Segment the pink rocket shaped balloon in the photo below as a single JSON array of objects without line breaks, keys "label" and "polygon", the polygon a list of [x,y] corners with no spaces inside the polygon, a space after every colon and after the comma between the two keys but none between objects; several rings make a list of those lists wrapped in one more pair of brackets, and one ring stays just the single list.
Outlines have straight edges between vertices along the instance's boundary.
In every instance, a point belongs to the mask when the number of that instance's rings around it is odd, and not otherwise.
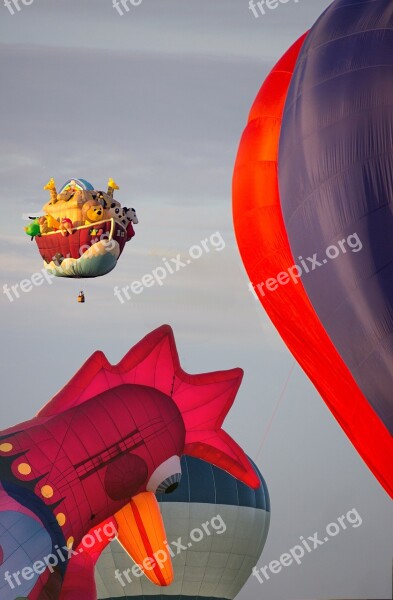
[{"label": "pink rocket shaped balloon", "polygon": [[[148,335],[131,350],[118,365],[112,366],[101,352],[96,352],[72,379],[33,419],[2,432],[0,440],[0,480],[1,536],[0,595],[3,600],[14,600],[15,593],[30,600],[58,598],[63,584],[72,593],[72,576],[78,577],[78,568],[67,570],[69,559],[88,550],[99,551],[116,535],[131,555],[140,559],[164,548],[165,533],[154,492],[174,490],[181,475],[180,456],[186,454],[208,460],[252,487],[259,487],[259,480],[243,451],[222,429],[222,423],[234,400],[242,378],[242,369],[237,369],[190,376],[181,369],[172,331],[169,326],[162,326]],[[153,582],[166,586],[172,579],[171,565],[169,561],[145,572]]]}]

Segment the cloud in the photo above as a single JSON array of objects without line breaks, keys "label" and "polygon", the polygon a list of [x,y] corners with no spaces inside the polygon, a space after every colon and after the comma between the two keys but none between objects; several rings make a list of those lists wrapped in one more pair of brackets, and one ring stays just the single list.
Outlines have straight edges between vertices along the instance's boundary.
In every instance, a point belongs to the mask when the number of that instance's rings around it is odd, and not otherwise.
[{"label": "cloud", "polygon": [[288,40],[294,40],[310,27],[325,7],[330,4],[330,0],[302,0],[297,3],[291,1],[272,10],[262,18],[255,19],[248,7],[248,1],[228,4],[228,0],[200,0],[196,2],[180,2],[176,0],[167,0],[163,3],[144,0],[141,5],[132,9],[121,17],[112,7],[112,0],[95,0],[94,4],[89,0],[59,0],[54,8],[51,0],[36,0],[32,6],[24,8],[16,19],[4,14],[6,26],[1,37],[3,41],[15,43],[15,28],[19,33],[17,40],[54,47],[71,47],[81,49],[116,49],[120,52],[147,53],[157,56],[174,56],[188,58],[195,56],[218,57],[230,61],[236,58],[259,61],[263,58],[273,60],[288,47]]},{"label": "cloud", "polygon": [[169,57],[74,49],[52,49],[50,53],[43,47],[21,47],[3,45],[3,77],[7,81],[8,93],[4,100],[4,112],[8,116],[4,122],[0,150],[4,191],[14,204],[29,196],[35,202],[49,176],[54,176],[60,183],[72,174],[85,177],[102,186],[110,174],[117,177],[122,187],[151,198],[166,197],[189,204],[196,200],[230,193],[230,173],[241,132],[246,120],[250,102],[257,90],[257,84],[266,72],[267,66],[200,57],[188,59],[183,56]]}]

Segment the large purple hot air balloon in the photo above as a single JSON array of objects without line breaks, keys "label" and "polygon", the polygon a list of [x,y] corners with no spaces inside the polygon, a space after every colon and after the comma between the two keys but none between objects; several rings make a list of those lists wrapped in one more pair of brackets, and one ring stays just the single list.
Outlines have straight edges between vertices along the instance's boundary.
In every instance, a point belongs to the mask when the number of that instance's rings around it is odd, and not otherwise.
[{"label": "large purple hot air balloon", "polygon": [[301,51],[290,86],[284,112],[279,151],[279,180],[282,211],[293,256],[311,257],[316,254],[323,267],[314,269],[311,276],[302,278],[307,293],[323,325],[362,391],[389,431],[393,434],[393,3],[389,0],[378,0],[374,2],[339,0],[331,5],[311,30]]},{"label": "large purple hot air balloon", "polygon": [[289,49],[267,77],[255,100],[239,148],[233,176],[233,206],[236,237],[253,289],[292,353],[310,378],[357,450],[388,493],[393,496],[393,183],[393,1],[335,0],[308,33]]}]

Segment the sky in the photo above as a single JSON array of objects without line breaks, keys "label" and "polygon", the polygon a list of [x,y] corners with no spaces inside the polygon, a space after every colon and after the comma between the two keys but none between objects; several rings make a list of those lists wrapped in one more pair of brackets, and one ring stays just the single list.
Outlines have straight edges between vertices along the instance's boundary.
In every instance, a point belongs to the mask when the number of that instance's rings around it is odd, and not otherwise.
[{"label": "sky", "polygon": [[[362,518],[361,526],[344,531],[307,557],[302,564],[287,568],[261,585],[253,576],[237,598],[241,600],[298,600],[337,598],[390,598],[393,524],[391,501],[351,445],[307,377],[297,365],[261,307],[249,291],[247,277],[237,250],[231,216],[231,183],[234,160],[250,106],[266,75],[289,46],[313,24],[330,2],[325,0],[292,0],[256,18],[249,9],[247,0],[144,0],[120,16],[109,0],[33,0],[29,6],[20,1],[21,10],[13,13],[0,4],[0,33],[1,113],[0,166],[2,217],[0,222],[1,286],[18,284],[43,268],[36,246],[23,232],[26,216],[39,214],[48,197],[42,188],[51,176],[60,184],[71,177],[83,177],[102,189],[110,176],[121,186],[117,196],[124,205],[135,207],[140,221],[115,270],[105,277],[83,282],[87,302],[82,306],[75,301],[82,283],[58,278],[10,299],[1,293],[1,429],[32,417],[69,379],[95,349],[102,349],[112,363],[117,363],[132,345],[155,327],[168,322],[174,331],[183,368],[191,374],[240,366],[246,375],[224,427],[260,467],[270,491],[272,514],[270,533],[259,566],[267,565],[297,543],[354,508]],[[133,283],[179,254],[187,262],[189,249],[207,238],[209,250],[158,284],[120,303],[113,290]]]}]

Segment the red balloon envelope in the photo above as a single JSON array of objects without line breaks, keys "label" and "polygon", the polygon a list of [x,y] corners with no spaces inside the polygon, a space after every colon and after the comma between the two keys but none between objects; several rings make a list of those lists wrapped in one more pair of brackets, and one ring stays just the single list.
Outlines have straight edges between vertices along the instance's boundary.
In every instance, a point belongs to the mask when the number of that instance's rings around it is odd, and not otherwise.
[{"label": "red balloon envelope", "polygon": [[[242,136],[234,169],[233,184],[233,210],[234,226],[238,245],[245,267],[258,297],[289,349],[312,381],[333,414],[361,456],[388,493],[393,497],[393,443],[391,435],[362,392],[331,340],[320,320],[303,286],[290,245],[281,207],[278,179],[278,154],[283,112],[291,80],[306,34],[292,46],[275,66],[263,84],[251,109],[247,126]],[[286,167],[280,163],[280,171]]]}]

